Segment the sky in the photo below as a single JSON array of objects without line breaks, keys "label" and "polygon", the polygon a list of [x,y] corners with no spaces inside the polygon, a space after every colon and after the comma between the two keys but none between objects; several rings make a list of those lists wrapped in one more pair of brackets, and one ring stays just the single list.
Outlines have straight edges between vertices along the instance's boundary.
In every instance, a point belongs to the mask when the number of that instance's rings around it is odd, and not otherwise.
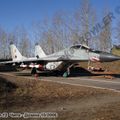
[{"label": "sky", "polygon": [[[12,31],[16,26],[20,26],[22,25],[26,27],[29,31],[29,29],[31,26],[32,22],[38,21],[42,21],[46,16],[48,19],[48,20],[52,18],[52,17],[56,12],[61,10],[66,12],[70,14],[71,13],[77,9],[80,5],[81,4],[81,0],[0,0],[0,26],[4,28],[8,31]],[[91,5],[97,10],[97,14],[99,15],[99,19],[103,13],[102,12],[103,9],[106,5],[109,6],[110,10],[113,12],[114,12],[116,7],[119,6],[120,6],[120,1],[118,0],[89,0],[91,1]],[[117,18],[118,20],[119,18],[120,14]],[[115,20],[114,23],[115,25]]]}]

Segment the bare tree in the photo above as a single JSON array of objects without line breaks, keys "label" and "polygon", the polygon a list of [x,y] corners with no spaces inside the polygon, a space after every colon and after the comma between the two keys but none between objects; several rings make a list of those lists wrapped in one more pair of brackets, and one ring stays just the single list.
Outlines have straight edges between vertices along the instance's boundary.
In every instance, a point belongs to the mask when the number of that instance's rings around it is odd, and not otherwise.
[{"label": "bare tree", "polygon": [[11,37],[14,39],[11,41],[16,42],[13,44],[17,44],[16,45],[19,49],[22,54],[23,55],[29,57],[30,56],[30,52],[31,48],[30,49],[31,44],[30,46],[31,42],[32,41],[30,41],[28,33],[24,26],[19,26],[21,27],[16,27],[14,31],[13,30],[13,35]]},{"label": "bare tree", "polygon": [[1,58],[6,59],[8,57],[9,53],[8,54],[9,48],[6,46],[8,46],[7,42],[8,44],[7,33],[5,32],[6,31],[1,28],[0,29],[0,50],[1,48],[0,52],[1,50],[0,57]]},{"label": "bare tree", "polygon": [[115,37],[114,42],[115,44],[119,44],[120,46],[120,26],[119,28],[120,24],[120,20],[117,24],[114,34],[116,35],[114,35]]},{"label": "bare tree", "polygon": [[93,23],[93,17],[94,13],[93,15],[93,9],[89,0],[82,0],[80,7],[78,9],[75,14],[75,17],[78,24],[79,27],[80,25],[79,30],[79,32],[81,32],[80,36],[82,36],[79,38],[80,42],[81,42],[87,45],[89,45],[89,40],[90,42],[91,36],[89,34],[90,29]]},{"label": "bare tree", "polygon": [[101,31],[99,36],[100,44],[100,49],[103,51],[110,52],[110,51],[112,47],[112,41],[111,36],[112,32],[111,34],[111,29],[112,25],[110,15],[109,17],[109,13],[108,6],[105,10],[104,16],[103,19],[103,27],[102,31]]}]

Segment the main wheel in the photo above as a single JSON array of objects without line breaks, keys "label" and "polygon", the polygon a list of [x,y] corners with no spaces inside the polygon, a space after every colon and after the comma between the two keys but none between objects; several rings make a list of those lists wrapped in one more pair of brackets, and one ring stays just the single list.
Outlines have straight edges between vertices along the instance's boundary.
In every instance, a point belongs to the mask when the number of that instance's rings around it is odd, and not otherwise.
[{"label": "main wheel", "polygon": [[31,75],[33,75],[37,73],[37,70],[34,66],[31,71]]}]

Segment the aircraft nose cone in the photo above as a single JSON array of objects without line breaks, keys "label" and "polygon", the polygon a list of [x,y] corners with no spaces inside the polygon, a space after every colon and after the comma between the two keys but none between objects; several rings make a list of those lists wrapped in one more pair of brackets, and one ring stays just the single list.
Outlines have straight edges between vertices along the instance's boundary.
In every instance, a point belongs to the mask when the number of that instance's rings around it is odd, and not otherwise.
[{"label": "aircraft nose cone", "polygon": [[103,53],[101,54],[100,55],[100,61],[105,62],[110,62],[120,60],[120,56],[118,56],[108,53]]}]

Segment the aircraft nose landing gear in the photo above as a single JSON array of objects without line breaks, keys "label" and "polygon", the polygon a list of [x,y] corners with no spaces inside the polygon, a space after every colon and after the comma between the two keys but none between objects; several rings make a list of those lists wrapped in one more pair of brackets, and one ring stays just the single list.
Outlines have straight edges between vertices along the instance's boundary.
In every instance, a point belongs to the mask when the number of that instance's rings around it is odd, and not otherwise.
[{"label": "aircraft nose landing gear", "polygon": [[68,67],[67,69],[68,70],[63,73],[63,77],[68,77],[70,74],[70,68],[72,67]]}]

